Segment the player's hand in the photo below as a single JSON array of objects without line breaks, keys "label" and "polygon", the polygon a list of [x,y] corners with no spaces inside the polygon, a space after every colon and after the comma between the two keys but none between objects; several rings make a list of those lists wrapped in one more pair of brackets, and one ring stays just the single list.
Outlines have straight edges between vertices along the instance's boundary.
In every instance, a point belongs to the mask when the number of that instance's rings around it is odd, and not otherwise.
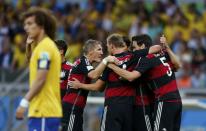
[{"label": "player's hand", "polygon": [[34,41],[34,39],[28,36],[26,42],[27,45],[31,45]]},{"label": "player's hand", "polygon": [[167,42],[166,38],[163,34],[160,38],[160,43],[162,44],[163,48],[169,48],[169,46]]},{"label": "player's hand", "polygon": [[32,52],[32,43],[34,43],[34,39],[28,36],[26,42],[26,54],[27,60],[29,63],[30,59]]},{"label": "player's hand", "polygon": [[121,64],[120,63],[120,61],[114,56],[107,56],[106,59],[108,62],[109,63],[113,63],[117,65]]},{"label": "player's hand", "polygon": [[81,84],[79,80],[75,78],[71,78],[73,79],[73,81],[69,81],[68,84],[70,87],[71,88],[75,89],[79,89],[80,88],[80,84]]},{"label": "player's hand", "polygon": [[26,110],[27,109],[21,106],[19,106],[16,111],[16,119],[22,120],[24,116],[24,114]]}]

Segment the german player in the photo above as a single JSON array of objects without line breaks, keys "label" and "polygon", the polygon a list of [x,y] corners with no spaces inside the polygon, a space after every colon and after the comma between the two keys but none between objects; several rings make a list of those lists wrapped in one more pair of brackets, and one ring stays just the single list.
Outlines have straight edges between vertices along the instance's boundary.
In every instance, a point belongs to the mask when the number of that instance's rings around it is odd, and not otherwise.
[{"label": "german player", "polygon": [[[181,63],[180,62],[175,55],[171,50],[167,44],[165,44],[165,47],[166,51],[164,51],[158,54],[154,55],[155,54],[150,54],[145,57],[141,58],[135,70],[131,71],[124,70],[114,65],[108,65],[111,69],[122,77],[130,81],[132,81],[138,78],[143,75],[143,81],[141,82],[147,83],[147,84],[153,92],[155,96],[154,116],[154,131],[164,130],[171,131],[179,131],[180,129],[181,118],[182,106],[181,97],[180,97],[176,82],[174,71],[181,67]],[[163,43],[167,43],[164,41],[166,41],[165,37],[161,37],[160,40]],[[149,45],[145,45],[148,49],[151,45],[147,44]]]},{"label": "german player", "polygon": [[60,54],[53,40],[55,36],[56,24],[54,16],[47,10],[37,7],[33,7],[23,14],[24,26],[25,31],[28,34],[28,38],[32,39],[36,46],[33,51],[30,60],[30,86],[29,90],[21,101],[19,106],[16,112],[16,119],[22,119],[25,112],[29,106],[28,117],[29,117],[28,128],[29,131],[40,131],[44,130],[49,131],[58,131],[59,126],[60,122],[60,118],[62,117],[62,113],[60,95],[60,81],[59,77],[61,66],[61,59]]},{"label": "german player", "polygon": [[[83,84],[78,82],[80,81],[70,81],[70,85],[74,88],[81,88],[95,91],[104,89],[105,82],[107,86],[107,87],[105,91],[105,106],[104,113],[101,125],[101,130],[112,131],[125,130],[126,131],[132,130],[133,116],[133,109],[135,93],[135,89],[133,88],[131,83],[127,81],[122,81],[117,74],[116,74],[111,70],[107,68],[104,72],[101,78],[97,80],[94,84]],[[142,55],[144,56],[148,53],[148,49],[137,52],[136,53],[128,52],[128,46],[126,45],[124,40],[122,36],[118,34],[111,34],[107,39],[107,47],[109,54],[116,56],[120,62],[120,67],[122,68],[126,68],[129,70],[133,69],[134,64],[131,62],[127,62],[133,59],[137,59],[135,58]]]},{"label": "german player", "polygon": [[61,69],[60,80],[61,96],[61,101],[66,93],[68,80],[68,79],[70,72],[72,68],[72,64],[68,61],[66,61],[65,56],[65,54],[67,50],[67,45],[65,41],[61,40],[55,40],[55,42],[60,52],[61,56]]},{"label": "german player", "polygon": [[[134,84],[136,89],[136,97],[134,115],[134,122],[137,124],[134,124],[134,131],[152,131],[152,127],[153,121],[152,123],[152,118],[154,103],[154,95],[147,85],[146,83],[142,82],[141,78],[134,80]],[[148,35],[142,34],[144,35],[133,36],[132,39],[132,47],[131,47],[133,51],[137,51],[143,49],[147,48],[146,47],[145,45],[152,45],[152,40]]]},{"label": "german player", "polygon": [[[96,79],[101,75],[105,68],[107,64],[107,63],[116,61],[113,56],[109,56],[105,58],[102,61],[102,55],[103,55],[101,42],[96,40],[91,40],[91,39],[86,41],[84,46],[83,49],[83,56],[79,58],[79,59],[75,61],[73,66],[69,77],[68,80],[72,81],[70,80],[76,79],[83,83],[87,83],[88,84],[90,83],[92,79]],[[83,111],[86,104],[87,96],[88,96],[88,92],[87,90],[77,89],[73,89],[69,87],[68,86],[68,90],[66,94],[63,98],[63,112],[62,127],[62,131],[68,131],[66,130],[73,131],[82,131],[83,129]],[[95,69],[92,65],[92,64],[96,62],[100,63]]]}]

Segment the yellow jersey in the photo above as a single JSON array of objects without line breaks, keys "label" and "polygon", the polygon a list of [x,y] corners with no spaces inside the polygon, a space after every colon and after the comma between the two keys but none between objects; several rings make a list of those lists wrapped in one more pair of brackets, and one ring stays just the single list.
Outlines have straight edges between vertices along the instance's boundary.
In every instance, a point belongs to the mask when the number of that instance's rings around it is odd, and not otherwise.
[{"label": "yellow jersey", "polygon": [[49,37],[46,37],[38,43],[32,54],[30,61],[30,88],[36,77],[37,71],[43,69],[48,71],[47,77],[45,82],[40,92],[30,101],[29,110],[29,117],[62,117],[62,113],[60,95],[60,77],[61,63],[61,59],[59,51],[55,44]]}]

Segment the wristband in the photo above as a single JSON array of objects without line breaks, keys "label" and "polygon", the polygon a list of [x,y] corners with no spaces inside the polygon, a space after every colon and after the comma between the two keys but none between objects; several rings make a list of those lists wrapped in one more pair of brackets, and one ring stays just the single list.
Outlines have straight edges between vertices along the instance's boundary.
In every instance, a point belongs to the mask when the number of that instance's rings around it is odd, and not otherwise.
[{"label": "wristband", "polygon": [[108,61],[107,62],[106,58],[105,58],[102,60],[103,64],[107,65]]},{"label": "wristband", "polygon": [[20,103],[20,107],[21,106],[25,108],[28,108],[29,104],[29,101],[24,98],[23,98]]}]

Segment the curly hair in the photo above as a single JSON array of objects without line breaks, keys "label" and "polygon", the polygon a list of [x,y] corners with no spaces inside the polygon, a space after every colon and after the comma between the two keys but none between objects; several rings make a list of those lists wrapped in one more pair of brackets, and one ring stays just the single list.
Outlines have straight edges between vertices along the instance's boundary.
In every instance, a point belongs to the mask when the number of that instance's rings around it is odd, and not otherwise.
[{"label": "curly hair", "polygon": [[37,7],[30,7],[28,11],[24,12],[21,17],[21,18],[23,21],[29,17],[34,16],[35,18],[35,22],[36,22],[38,26],[40,26],[44,28],[45,32],[50,38],[54,40],[55,39],[56,25],[57,27],[56,23],[56,19],[53,14],[52,16],[51,10],[50,12],[49,10],[43,8]]}]

